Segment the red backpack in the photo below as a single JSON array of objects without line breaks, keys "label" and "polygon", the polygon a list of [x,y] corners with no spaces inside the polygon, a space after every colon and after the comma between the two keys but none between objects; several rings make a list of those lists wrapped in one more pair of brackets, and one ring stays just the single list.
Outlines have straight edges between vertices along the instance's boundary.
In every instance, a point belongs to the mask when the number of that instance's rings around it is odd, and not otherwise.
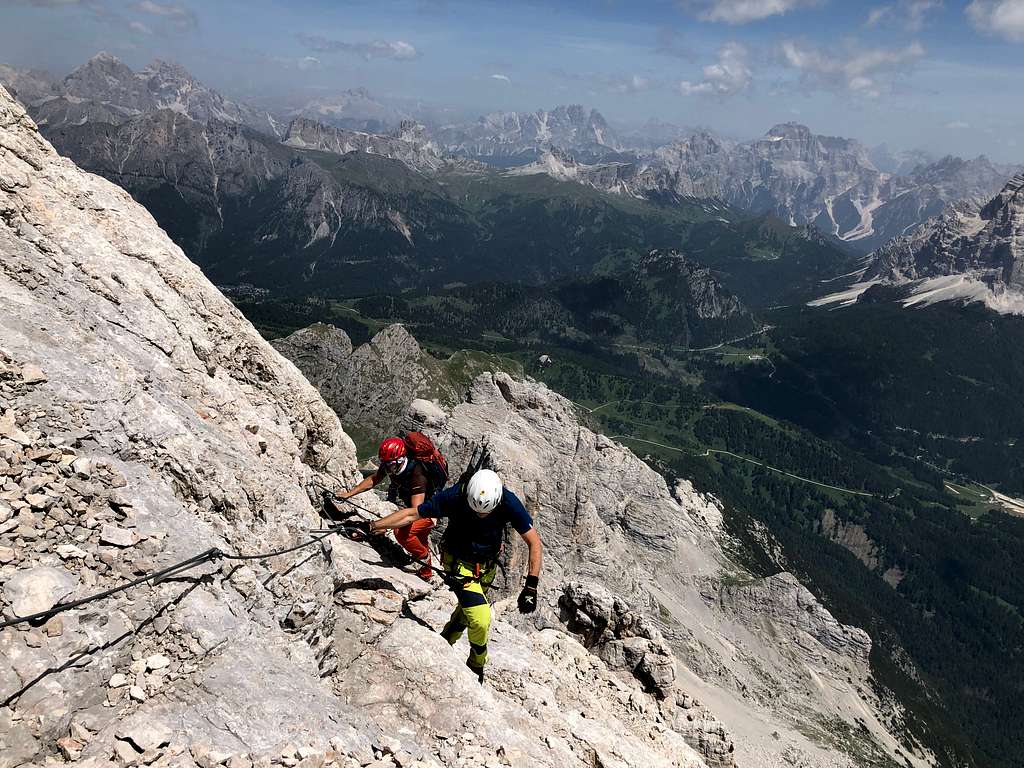
[{"label": "red backpack", "polygon": [[426,497],[429,498],[443,488],[447,482],[449,474],[447,461],[428,436],[418,431],[411,431],[400,434],[406,445],[408,455],[423,465],[427,476],[428,486]]}]

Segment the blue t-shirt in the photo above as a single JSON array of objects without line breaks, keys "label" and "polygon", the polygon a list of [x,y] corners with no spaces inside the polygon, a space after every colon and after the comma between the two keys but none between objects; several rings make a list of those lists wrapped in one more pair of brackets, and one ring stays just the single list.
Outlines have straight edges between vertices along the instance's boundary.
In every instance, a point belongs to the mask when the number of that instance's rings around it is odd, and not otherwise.
[{"label": "blue t-shirt", "polygon": [[496,558],[500,550],[506,525],[511,525],[519,534],[526,534],[533,526],[533,520],[517,496],[508,489],[504,489],[501,502],[491,514],[482,518],[475,513],[463,497],[460,485],[456,484],[436,494],[418,507],[419,516],[426,518],[450,518],[444,538],[444,545],[448,552],[457,558],[471,562],[482,562]]}]

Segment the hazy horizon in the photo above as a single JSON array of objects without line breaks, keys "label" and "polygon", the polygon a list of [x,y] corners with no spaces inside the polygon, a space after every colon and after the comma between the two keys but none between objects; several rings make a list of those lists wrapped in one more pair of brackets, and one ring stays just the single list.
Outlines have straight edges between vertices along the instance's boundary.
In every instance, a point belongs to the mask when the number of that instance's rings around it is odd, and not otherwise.
[{"label": "hazy horizon", "polygon": [[422,102],[460,119],[498,110],[534,110],[572,102],[596,109],[617,126],[639,126],[651,119],[683,126],[704,126],[739,140],[760,135],[777,123],[797,120],[817,133],[857,138],[869,146],[886,144],[894,150],[923,149],[936,155],[986,156],[1003,163],[1024,163],[1024,100],[1012,98],[1024,78],[1024,0],[845,2],[834,0],[661,0],[629,5],[619,2],[564,2],[554,9],[532,2],[506,4],[436,0],[393,2],[210,3],[97,0],[0,0],[6,23],[0,26],[1,63],[21,68],[41,68],[61,77],[103,49],[139,70],[156,57],[179,62],[198,79],[234,99],[266,103],[300,100],[361,87],[385,102]]}]

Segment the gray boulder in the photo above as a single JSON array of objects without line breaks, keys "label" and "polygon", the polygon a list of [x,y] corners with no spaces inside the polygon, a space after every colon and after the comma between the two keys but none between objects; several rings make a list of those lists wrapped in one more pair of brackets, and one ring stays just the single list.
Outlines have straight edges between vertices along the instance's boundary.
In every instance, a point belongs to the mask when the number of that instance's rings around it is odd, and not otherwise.
[{"label": "gray boulder", "polygon": [[61,568],[41,566],[17,571],[4,582],[3,593],[5,600],[9,603],[11,613],[17,617],[23,617],[48,610],[75,591],[79,583],[73,575]]}]

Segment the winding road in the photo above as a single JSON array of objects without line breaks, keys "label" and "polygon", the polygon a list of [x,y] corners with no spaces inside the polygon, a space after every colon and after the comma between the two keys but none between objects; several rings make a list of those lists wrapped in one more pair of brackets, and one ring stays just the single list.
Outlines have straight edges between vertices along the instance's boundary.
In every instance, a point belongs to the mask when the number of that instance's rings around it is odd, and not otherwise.
[{"label": "winding road", "polygon": [[892,499],[899,495],[899,488],[892,494],[882,495],[834,486],[807,478],[779,469],[758,461],[726,450],[714,449],[706,449],[702,454],[657,442],[625,435],[616,435],[611,438],[616,439],[644,443],[681,453],[703,458],[707,458],[712,454],[727,455],[801,482],[847,494],[884,500]]},{"label": "winding road", "polygon": [[743,336],[732,339],[722,341],[715,345],[702,348],[659,346],[657,347],[621,344],[612,344],[611,346],[620,348],[647,351],[665,351],[695,353],[713,351],[721,348],[765,333],[775,327],[770,325],[765,325],[759,329]]}]

